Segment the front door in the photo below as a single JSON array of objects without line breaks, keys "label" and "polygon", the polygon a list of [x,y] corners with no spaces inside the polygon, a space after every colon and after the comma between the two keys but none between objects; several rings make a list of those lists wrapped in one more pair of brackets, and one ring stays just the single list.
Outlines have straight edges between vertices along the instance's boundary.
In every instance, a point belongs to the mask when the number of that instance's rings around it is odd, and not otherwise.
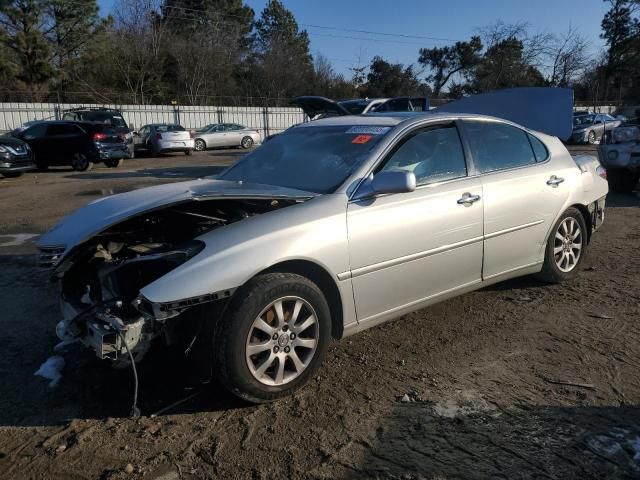
[{"label": "front door", "polygon": [[454,123],[416,130],[410,133],[396,146],[378,170],[397,169],[412,171],[416,175],[417,189],[412,192],[366,198],[349,203],[347,214],[352,282],[359,321],[381,321],[425,304],[441,295],[481,281],[483,218],[481,181],[477,178],[469,178],[458,131]]}]

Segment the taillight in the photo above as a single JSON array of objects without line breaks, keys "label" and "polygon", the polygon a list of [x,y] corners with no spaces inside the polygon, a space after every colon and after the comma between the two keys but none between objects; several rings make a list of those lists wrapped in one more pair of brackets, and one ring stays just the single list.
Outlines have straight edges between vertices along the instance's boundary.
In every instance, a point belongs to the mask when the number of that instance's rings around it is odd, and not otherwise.
[{"label": "taillight", "polygon": [[107,134],[98,132],[95,132],[92,137],[94,141],[99,141],[104,140],[108,137]]},{"label": "taillight", "polygon": [[596,168],[596,173],[602,178],[606,180],[607,180],[607,175],[605,167],[599,166]]},{"label": "taillight", "polygon": [[160,140],[162,139],[162,135],[160,133],[156,133],[156,139]]}]

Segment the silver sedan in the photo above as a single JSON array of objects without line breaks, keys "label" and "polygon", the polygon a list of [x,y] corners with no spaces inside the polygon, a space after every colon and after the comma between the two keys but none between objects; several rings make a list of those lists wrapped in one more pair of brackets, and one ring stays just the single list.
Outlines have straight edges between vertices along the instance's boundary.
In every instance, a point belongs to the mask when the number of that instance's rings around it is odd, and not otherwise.
[{"label": "silver sedan", "polygon": [[604,171],[595,157],[572,157],[558,138],[504,120],[473,114],[439,113],[415,115],[343,116],[295,125],[242,159],[216,179],[209,178],[142,189],[99,200],[70,215],[39,240],[43,263],[53,265],[53,277],[61,283],[64,319],[56,329],[62,340],[78,339],[102,358],[117,363],[138,362],[154,338],[183,343],[199,365],[206,365],[234,395],[258,403],[288,395],[312,378],[322,361],[331,338],[343,338],[434,303],[514,277],[535,274],[549,282],[569,281],[578,275],[593,232],[602,224],[607,184]]},{"label": "silver sedan", "polygon": [[134,151],[144,151],[156,155],[171,152],[183,152],[187,155],[191,155],[194,148],[194,144],[193,135],[180,125],[174,124],[150,124],[144,126],[137,131],[133,133],[133,139]]},{"label": "silver sedan", "polygon": [[241,147],[247,149],[253,146],[261,143],[261,137],[258,130],[249,128],[239,124],[224,123],[222,124],[214,124],[208,125],[196,131],[194,134],[195,150],[202,151],[210,148],[219,147]]}]

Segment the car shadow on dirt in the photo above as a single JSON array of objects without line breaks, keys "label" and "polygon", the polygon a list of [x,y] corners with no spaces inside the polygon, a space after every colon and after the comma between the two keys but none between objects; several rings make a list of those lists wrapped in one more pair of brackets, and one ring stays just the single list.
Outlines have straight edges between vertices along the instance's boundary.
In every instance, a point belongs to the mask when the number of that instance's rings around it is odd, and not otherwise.
[{"label": "car shadow on dirt", "polygon": [[623,194],[610,192],[607,196],[606,203],[606,207],[640,207],[640,191],[638,191],[628,194]]},{"label": "car shadow on dirt", "polygon": [[317,469],[317,476],[349,479],[390,478],[394,479],[409,478],[423,479],[456,478],[638,478],[640,474],[640,409],[636,406],[555,406],[521,405],[504,408],[479,400],[399,403],[379,425],[372,440],[348,442],[338,454],[334,454],[330,467]]},{"label": "car shadow on dirt", "polygon": [[200,178],[217,175],[226,169],[226,166],[208,166],[191,166],[177,167],[155,168],[148,168],[131,171],[115,171],[111,168],[109,171],[97,172],[77,173],[65,176],[64,178],[86,180],[115,179],[143,178],[190,179]]}]

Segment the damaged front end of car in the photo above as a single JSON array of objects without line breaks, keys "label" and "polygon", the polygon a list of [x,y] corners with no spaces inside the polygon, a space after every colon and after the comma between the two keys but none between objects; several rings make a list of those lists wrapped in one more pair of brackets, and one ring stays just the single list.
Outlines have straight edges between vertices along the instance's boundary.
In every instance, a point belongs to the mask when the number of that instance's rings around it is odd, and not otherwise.
[{"label": "damaged front end of car", "polygon": [[[47,245],[46,234],[40,242],[41,264],[53,268],[52,279],[58,284],[63,320],[57,324],[56,333],[63,342],[79,341],[93,350],[100,359],[111,361],[115,367],[124,367],[141,360],[156,338],[168,345],[188,340],[187,329],[192,336],[198,329],[188,325],[189,312],[199,305],[215,302],[224,303],[234,292],[233,288],[165,303],[151,302],[141,292],[144,288],[193,259],[205,248],[205,243],[199,237],[213,230],[297,203],[299,199],[266,197],[232,198],[201,197],[175,202],[131,215],[95,233],[73,246]],[[55,230],[65,230],[64,224]]]}]

